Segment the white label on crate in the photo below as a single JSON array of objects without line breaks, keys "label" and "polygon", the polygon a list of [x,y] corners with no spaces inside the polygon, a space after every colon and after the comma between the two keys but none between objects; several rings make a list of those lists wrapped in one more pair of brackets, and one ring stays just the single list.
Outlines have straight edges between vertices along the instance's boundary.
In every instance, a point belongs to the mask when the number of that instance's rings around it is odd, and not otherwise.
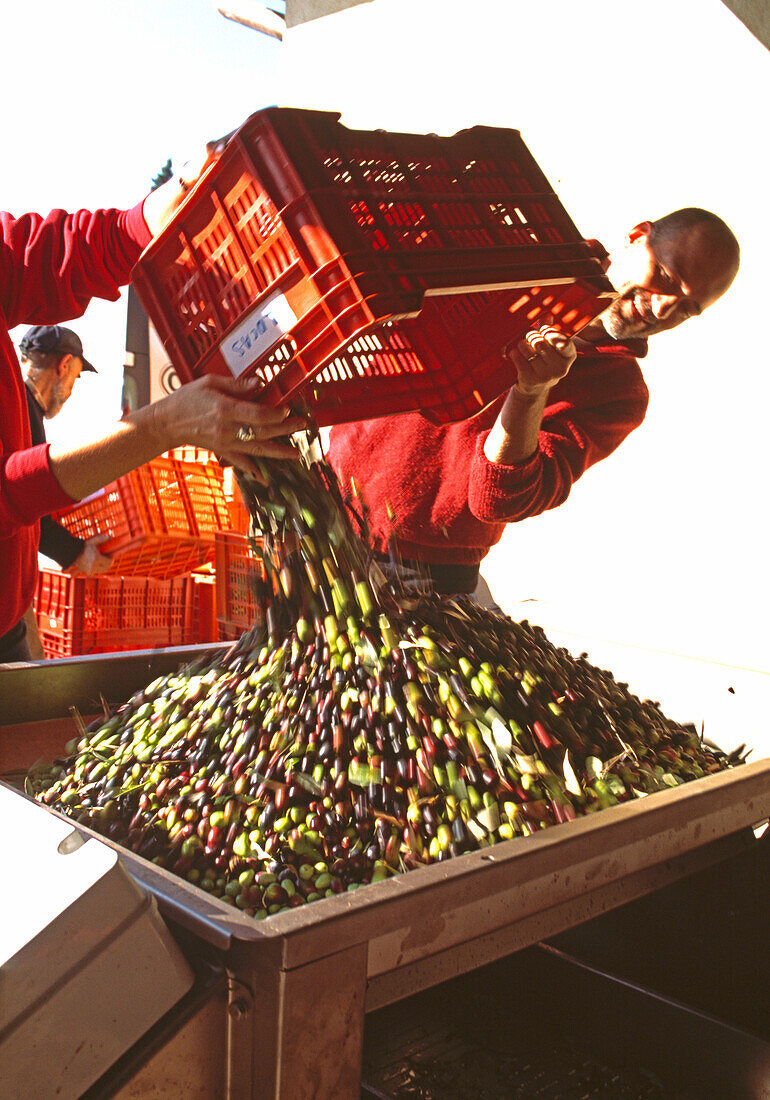
[{"label": "white label on crate", "polygon": [[227,364],[234,376],[238,377],[261,356],[277,343],[296,322],[297,318],[283,294],[276,293],[252,310],[225,338],[220,345],[220,350]]}]

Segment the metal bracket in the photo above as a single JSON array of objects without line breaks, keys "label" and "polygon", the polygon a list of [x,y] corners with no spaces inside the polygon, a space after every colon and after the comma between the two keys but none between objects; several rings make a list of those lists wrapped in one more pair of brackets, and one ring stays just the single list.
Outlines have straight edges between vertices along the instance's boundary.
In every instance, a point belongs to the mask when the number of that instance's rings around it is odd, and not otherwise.
[{"label": "metal bracket", "polygon": [[233,1020],[240,1021],[252,1010],[254,1003],[253,993],[249,985],[235,974],[227,970],[228,994],[227,1012]]}]

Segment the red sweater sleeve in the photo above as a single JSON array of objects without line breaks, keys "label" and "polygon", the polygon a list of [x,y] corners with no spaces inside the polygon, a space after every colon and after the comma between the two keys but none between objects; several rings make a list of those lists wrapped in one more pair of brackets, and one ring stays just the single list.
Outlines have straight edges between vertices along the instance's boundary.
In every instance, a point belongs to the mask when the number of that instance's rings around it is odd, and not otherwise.
[{"label": "red sweater sleeve", "polygon": [[0,213],[0,299],[9,329],[21,324],[54,324],[81,316],[93,296],[116,301],[121,286],[129,281],[131,269],[150,238],[140,205],[130,210],[79,211],[71,215],[56,209],[44,218],[37,214],[28,214],[16,219],[6,213]]},{"label": "red sweater sleeve", "polygon": [[17,325],[58,323],[81,315],[93,297],[116,299],[145,243],[151,238],[140,205],[128,211],[108,210],[70,214],[56,209],[45,218],[33,213],[16,219],[6,213],[0,213],[0,429],[0,538],[7,538],[45,515],[71,502],[51,474],[47,446],[31,447],[25,394],[17,359],[7,331]]},{"label": "red sweater sleeve", "polygon": [[60,488],[49,468],[48,443],[10,453],[4,462],[0,458],[0,538],[6,537],[21,527],[33,524],[42,517],[72,504],[72,498]]},{"label": "red sweater sleeve", "polygon": [[545,409],[536,453],[528,461],[512,465],[493,464],[484,456],[484,443],[489,433],[484,431],[477,439],[469,479],[469,508],[475,517],[486,523],[513,522],[540,514],[563,503],[567,498],[575,481],[593,464],[608,456],[644,420],[649,394],[636,360],[630,356],[609,355],[581,356],[580,369],[569,375],[553,389],[551,402]]}]

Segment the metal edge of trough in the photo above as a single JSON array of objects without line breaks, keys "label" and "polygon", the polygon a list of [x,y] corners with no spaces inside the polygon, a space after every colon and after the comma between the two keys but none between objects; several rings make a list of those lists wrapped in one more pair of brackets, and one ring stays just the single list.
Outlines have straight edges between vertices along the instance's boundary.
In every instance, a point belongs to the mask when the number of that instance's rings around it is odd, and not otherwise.
[{"label": "metal edge of trough", "polygon": [[0,725],[47,720],[66,716],[72,706],[87,714],[91,707],[100,710],[100,696],[104,695],[108,703],[118,703],[160,675],[171,673],[201,656],[226,651],[233,644],[228,642],[113,653],[84,655],[48,661],[16,663],[0,666]]},{"label": "metal edge of trough", "polygon": [[556,826],[404,874],[258,922],[82,825],[76,827],[118,850],[129,872],[156,898],[163,913],[220,949],[268,955],[283,969],[291,969],[366,940],[379,958],[378,969],[404,965],[467,940],[470,926],[475,936],[528,918],[541,909],[563,903],[762,821],[770,815],[770,759],[723,772]]}]

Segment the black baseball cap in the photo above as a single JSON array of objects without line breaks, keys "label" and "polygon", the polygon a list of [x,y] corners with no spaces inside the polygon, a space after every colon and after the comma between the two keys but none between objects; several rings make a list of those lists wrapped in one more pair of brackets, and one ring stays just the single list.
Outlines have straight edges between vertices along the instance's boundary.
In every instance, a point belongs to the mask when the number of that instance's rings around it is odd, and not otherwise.
[{"label": "black baseball cap", "polygon": [[26,353],[32,350],[44,353],[53,353],[70,354],[80,358],[82,362],[82,370],[96,373],[95,369],[92,364],[85,359],[81,339],[75,332],[68,328],[58,325],[51,326],[34,326],[26,332],[19,345],[22,352]]}]

